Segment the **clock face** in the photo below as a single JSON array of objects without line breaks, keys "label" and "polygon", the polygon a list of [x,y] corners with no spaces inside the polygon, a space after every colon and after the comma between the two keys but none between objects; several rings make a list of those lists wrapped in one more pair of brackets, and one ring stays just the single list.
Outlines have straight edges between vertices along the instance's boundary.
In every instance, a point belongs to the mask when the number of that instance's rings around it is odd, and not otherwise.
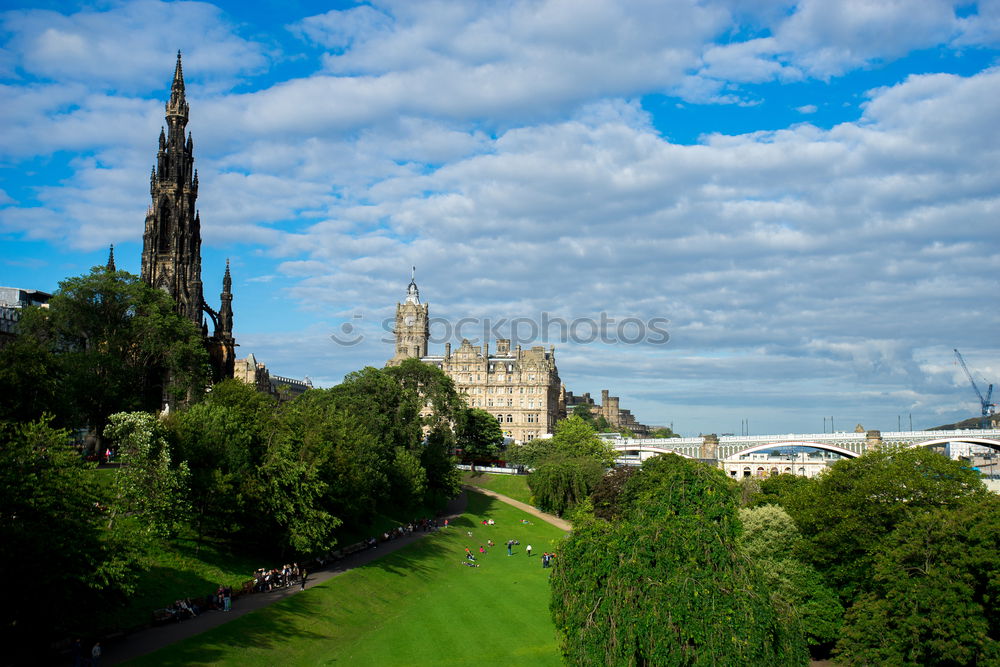
[{"label": "clock face", "polygon": [[404,323],[408,326],[412,326],[415,322],[416,320],[414,316],[410,315],[409,315],[404,318]]}]

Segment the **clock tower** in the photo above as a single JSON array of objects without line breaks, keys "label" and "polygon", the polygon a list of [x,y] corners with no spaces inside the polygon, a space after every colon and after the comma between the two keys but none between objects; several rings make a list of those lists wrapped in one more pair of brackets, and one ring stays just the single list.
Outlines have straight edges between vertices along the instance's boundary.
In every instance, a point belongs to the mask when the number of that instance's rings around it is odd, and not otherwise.
[{"label": "clock tower", "polygon": [[395,355],[387,365],[397,365],[405,359],[412,358],[418,359],[427,356],[428,350],[429,329],[428,304],[420,304],[419,291],[415,282],[415,267],[411,272],[411,280],[408,286],[406,299],[403,303],[397,304],[394,330],[395,338]]}]

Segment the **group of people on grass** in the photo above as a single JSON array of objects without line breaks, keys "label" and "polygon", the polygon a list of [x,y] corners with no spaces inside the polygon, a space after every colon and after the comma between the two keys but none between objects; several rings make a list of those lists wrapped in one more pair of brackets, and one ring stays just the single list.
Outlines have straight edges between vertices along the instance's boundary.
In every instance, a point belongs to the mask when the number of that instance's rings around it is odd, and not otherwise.
[{"label": "group of people on grass", "polygon": [[[479,563],[476,562],[476,555],[473,549],[465,546],[465,559],[462,564],[469,567],[479,567]],[[549,568],[556,555],[555,553],[544,552],[542,556],[542,568]],[[505,544],[508,556],[513,556],[513,546],[519,546],[520,542],[515,539],[509,539]],[[485,518],[481,520],[481,525],[486,526],[492,526],[496,525],[492,518]],[[480,557],[488,552],[485,546],[480,545],[478,549]],[[525,552],[528,557],[531,557],[532,551],[532,547],[529,543],[525,548]],[[495,542],[491,539],[487,539],[487,545],[491,548],[495,547]],[[522,520],[521,523],[530,525],[530,521]],[[466,531],[469,538],[473,535],[471,531]]]}]

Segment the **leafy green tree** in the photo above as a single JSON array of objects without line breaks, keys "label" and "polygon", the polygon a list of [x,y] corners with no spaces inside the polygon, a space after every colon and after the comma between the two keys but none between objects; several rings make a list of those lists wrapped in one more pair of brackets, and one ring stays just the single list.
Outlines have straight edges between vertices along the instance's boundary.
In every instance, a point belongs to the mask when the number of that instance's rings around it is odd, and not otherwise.
[{"label": "leafy green tree", "polygon": [[460,410],[466,406],[455,388],[453,380],[438,367],[421,362],[417,359],[406,359],[400,365],[386,368],[383,372],[398,382],[404,392],[408,394],[418,412],[425,406],[431,407],[430,412],[422,420],[423,424],[430,427],[452,422]]},{"label": "leafy green tree", "polygon": [[808,646],[815,647],[816,655],[826,655],[839,635],[843,620],[844,611],[836,593],[824,584],[818,571],[799,557],[802,538],[791,517],[777,505],[763,505],[753,508],[740,509],[739,516],[744,529],[738,540],[739,550],[757,566],[767,590],[771,591],[776,608],[788,624],[800,624]]},{"label": "leafy green tree", "polygon": [[187,493],[190,474],[186,461],[175,466],[165,436],[165,430],[156,416],[142,412],[111,414],[106,432],[116,447],[121,466],[114,478],[114,491],[111,510],[112,521],[130,519],[138,526],[152,534],[164,537],[174,534],[187,517]]},{"label": "leafy green tree", "polygon": [[558,423],[553,436],[549,441],[555,454],[568,458],[579,457],[589,457],[606,466],[610,466],[618,456],[611,443],[598,437],[593,429],[586,422],[574,416]]},{"label": "leafy green tree", "polygon": [[179,458],[187,461],[191,470],[190,497],[193,515],[192,524],[199,534],[236,535],[245,540],[257,530],[262,509],[254,504],[250,486],[258,474],[279,428],[276,402],[272,397],[241,381],[227,380],[215,385],[202,402],[182,411],[171,413],[164,421]]},{"label": "leafy green tree", "polygon": [[593,427],[595,431],[601,433],[605,433],[613,431],[614,429],[603,415],[598,415],[593,421]]},{"label": "leafy green tree", "polygon": [[450,426],[442,424],[432,429],[429,433],[420,454],[421,463],[427,475],[427,492],[426,503],[432,506],[437,505],[453,497],[461,490],[461,478],[460,473],[456,466],[457,460],[453,453],[456,446],[455,436]]},{"label": "leafy green tree", "polygon": [[846,604],[871,588],[876,553],[884,539],[903,521],[932,509],[954,507],[967,496],[984,497],[987,493],[977,473],[961,463],[924,448],[905,449],[886,447],[853,459],[839,460],[813,483],[804,484],[784,501],[784,507],[795,521],[805,540],[804,553],[838,592]]},{"label": "leafy green tree", "polygon": [[808,657],[796,628],[785,625],[759,581],[759,574],[737,550],[736,542],[739,531],[735,486],[721,471],[673,454],[647,460],[640,471],[629,479],[619,497],[622,511],[614,521],[598,519],[577,522],[562,549],[552,576],[552,612],[567,662],[580,665],[631,664],[684,665],[803,665]]},{"label": "leafy green tree", "polygon": [[497,421],[490,413],[478,408],[465,408],[458,412],[455,431],[457,444],[462,451],[465,459],[474,462],[478,460],[490,460],[495,458],[499,453],[504,441],[503,433]]},{"label": "leafy green tree", "polygon": [[604,474],[605,470],[602,464],[592,458],[583,457],[570,459],[549,459],[544,462],[528,477],[527,481],[536,503],[542,510],[561,516],[567,511],[588,497]]},{"label": "leafy green tree", "polygon": [[421,463],[420,458],[412,452],[402,447],[396,447],[395,456],[390,479],[394,501],[400,509],[408,511],[418,508],[424,500],[427,487],[427,474]]},{"label": "leafy green tree", "polygon": [[593,428],[581,417],[574,415],[557,423],[553,438],[532,440],[513,449],[510,455],[512,461],[530,467],[537,467],[549,458],[572,458],[589,457],[607,467],[613,464],[617,456],[612,444],[598,437]]},{"label": "leafy green tree", "polygon": [[991,494],[981,498],[963,500],[952,507],[936,508],[914,515],[900,523],[878,551],[874,569],[874,586],[848,612],[847,623],[838,647],[837,662],[847,665],[897,665],[905,667],[959,665],[1000,665],[1000,499]]},{"label": "leafy green tree", "polygon": [[574,407],[571,415],[579,418],[589,425],[593,427],[594,423],[594,417],[591,408],[588,404],[579,404]]},{"label": "leafy green tree", "polygon": [[49,344],[33,336],[20,335],[0,347],[0,421],[35,421],[45,413],[51,417],[56,414],[64,416],[69,412],[66,397],[60,389],[61,381],[58,362]]},{"label": "leafy green tree", "polygon": [[629,479],[638,472],[639,468],[631,466],[618,466],[602,477],[594,488],[590,498],[596,516],[608,520],[613,520],[622,510],[619,500]]},{"label": "leafy green tree", "polygon": [[[175,312],[172,299],[164,292],[148,286],[136,276],[125,272],[111,272],[96,266],[90,274],[63,280],[46,308],[25,308],[19,323],[20,336],[26,339],[24,344],[45,351],[38,363],[50,364],[62,399],[56,404],[58,423],[75,427],[89,425],[101,436],[109,415],[117,412],[160,409],[165,393],[177,401],[199,396],[208,379],[208,357],[197,326]],[[42,404],[25,414],[30,418],[50,406]],[[20,381],[17,376],[8,374],[0,382]],[[0,394],[15,390],[16,386],[0,390]],[[16,346],[8,355],[23,351]]]},{"label": "leafy green tree", "polygon": [[342,521],[333,515],[323,503],[329,487],[324,480],[321,458],[308,456],[288,438],[279,438],[266,450],[264,459],[250,486],[250,494],[262,514],[257,515],[259,536],[268,536],[282,553],[309,554],[327,551],[335,545],[334,531]]},{"label": "leafy green tree", "polygon": [[52,428],[47,419],[24,424],[0,423],[0,557],[0,566],[7,575],[4,582],[5,603],[0,610],[0,637],[5,647],[5,662],[31,664],[39,662],[39,648],[75,633],[88,633],[98,629],[102,613],[114,604],[119,604],[134,586],[141,543],[127,533],[106,531],[107,515],[100,504],[101,494],[93,464],[84,464],[78,454],[67,446],[69,433]]},{"label": "leafy green tree", "polygon": [[790,498],[807,486],[816,482],[812,479],[802,476],[785,473],[767,477],[761,480],[756,480],[752,477],[744,478],[744,480],[755,480],[747,483],[750,485],[756,483],[758,489],[745,504],[752,507],[767,505],[778,505],[783,507]]}]

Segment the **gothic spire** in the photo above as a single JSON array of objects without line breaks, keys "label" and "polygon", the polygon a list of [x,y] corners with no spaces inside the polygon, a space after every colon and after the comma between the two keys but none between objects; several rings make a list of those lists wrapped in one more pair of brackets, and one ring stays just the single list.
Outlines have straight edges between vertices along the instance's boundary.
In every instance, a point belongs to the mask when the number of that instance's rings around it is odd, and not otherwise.
[{"label": "gothic spire", "polygon": [[185,98],[185,88],[181,60],[181,52],[178,51],[174,77],[171,88],[171,95],[166,107],[166,112],[167,118],[176,117],[183,119],[183,124],[186,124],[188,116],[188,105]]},{"label": "gothic spire", "polygon": [[225,271],[223,279],[223,289],[220,295],[221,304],[218,316],[215,337],[220,340],[232,340],[233,322],[233,317],[232,302],[233,298],[232,291],[232,280],[230,270],[230,260],[227,258]]},{"label": "gothic spire", "polygon": [[111,243],[109,250],[109,255],[106,267],[107,272],[116,272],[116,268],[114,256],[114,247]]}]

